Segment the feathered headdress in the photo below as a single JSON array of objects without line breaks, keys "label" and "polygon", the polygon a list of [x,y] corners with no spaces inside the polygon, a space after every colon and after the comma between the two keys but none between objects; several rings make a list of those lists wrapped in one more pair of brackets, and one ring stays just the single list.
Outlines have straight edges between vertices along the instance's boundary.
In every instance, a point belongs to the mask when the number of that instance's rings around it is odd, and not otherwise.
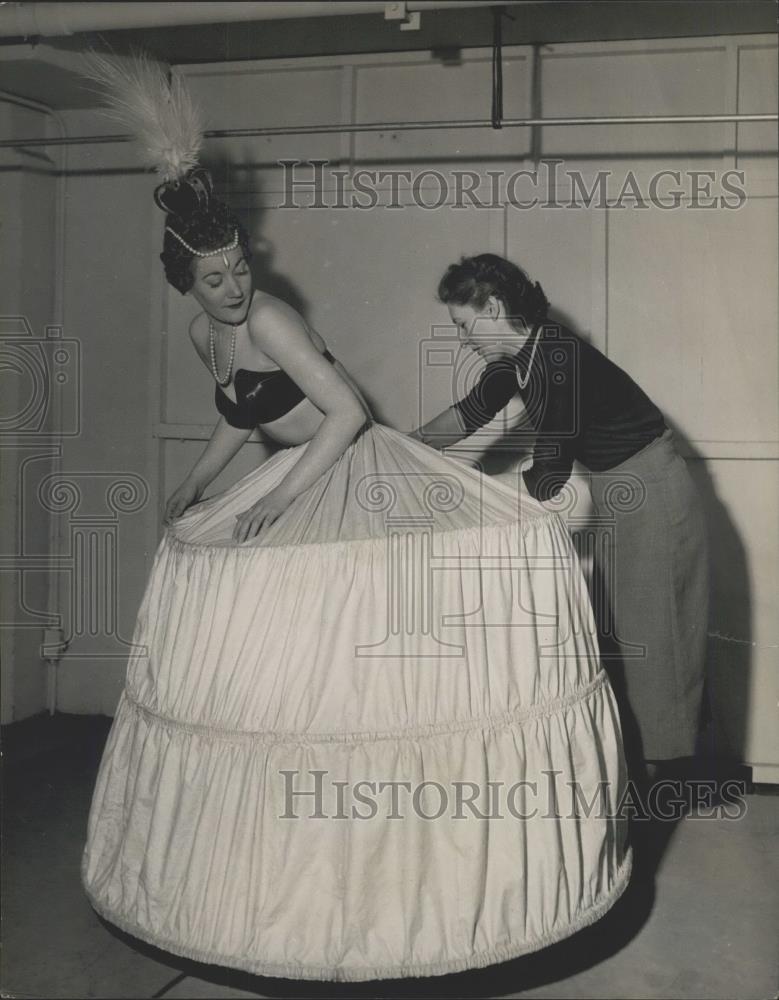
[{"label": "feathered headdress", "polygon": [[140,144],[145,165],[155,170],[164,182],[155,190],[155,201],[164,211],[179,215],[207,205],[212,193],[211,180],[206,170],[199,166],[198,160],[204,137],[204,129],[201,117],[183,80],[175,75],[170,81],[161,66],[142,53],[137,53],[129,60],[114,60],[91,52],[87,57],[86,77],[99,85],[105,106],[102,113],[134,135]]}]

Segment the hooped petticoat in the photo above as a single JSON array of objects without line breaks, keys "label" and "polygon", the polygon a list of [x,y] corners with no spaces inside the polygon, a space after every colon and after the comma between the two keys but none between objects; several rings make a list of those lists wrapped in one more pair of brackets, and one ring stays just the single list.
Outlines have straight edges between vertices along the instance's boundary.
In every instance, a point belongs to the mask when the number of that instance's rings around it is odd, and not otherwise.
[{"label": "hooped petticoat", "polygon": [[138,617],[126,684],[105,750],[92,803],[82,871],[86,892],[98,912],[123,929],[174,954],[267,975],[304,979],[359,980],[434,975],[493,964],[546,946],[597,920],[623,891],[632,862],[617,807],[627,781],[614,696],[600,664],[594,621],[582,573],[565,525],[554,511],[382,424],[370,422],[335,464],[269,527],[243,544],[230,540],[236,516],[278,484],[308,445],[284,448],[223,493],[193,506],[166,531],[157,550]]}]

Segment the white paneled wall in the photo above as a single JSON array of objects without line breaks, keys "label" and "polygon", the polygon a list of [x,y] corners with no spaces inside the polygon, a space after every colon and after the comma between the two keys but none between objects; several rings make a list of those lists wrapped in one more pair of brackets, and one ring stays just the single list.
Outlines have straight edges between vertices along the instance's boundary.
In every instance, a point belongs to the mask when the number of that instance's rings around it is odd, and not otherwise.
[{"label": "white paneled wall", "polygon": [[779,440],[779,419],[776,402],[777,339],[775,326],[777,221],[775,198],[751,197],[740,210],[690,209],[671,212],[661,210],[609,212],[608,219],[609,267],[607,277],[609,352],[616,362],[629,370],[670,418],[705,452],[715,454],[707,445],[745,445],[741,458],[759,458]]},{"label": "white paneled wall", "polygon": [[[766,108],[776,110],[777,96],[777,52],[775,39],[762,39],[757,41],[741,40],[736,44],[738,81],[737,94],[737,111],[746,114],[759,113]],[[773,191],[776,192],[777,164],[776,150],[777,132],[775,123],[756,124],[749,123],[737,125],[737,163],[739,167],[749,168],[773,181]]]},{"label": "white paneled wall", "polygon": [[[454,66],[425,56],[421,59],[415,54],[391,60],[366,59],[355,63],[354,121],[369,122],[483,120],[488,114],[492,59],[488,53],[469,51]],[[486,160],[516,160],[528,156],[530,149],[530,134],[528,129],[511,129],[490,134],[480,130],[451,129],[432,133],[424,131],[361,133],[355,137],[354,158],[358,163],[435,163],[462,167],[474,164],[482,168]],[[503,66],[504,118],[527,118],[531,113],[532,52],[522,49],[507,50]]]},{"label": "white paneled wall", "polygon": [[[491,249],[515,259],[543,284],[557,314],[626,368],[663,407],[686,449],[710,510],[714,556],[710,675],[715,747],[770,772],[778,764],[775,563],[777,544],[777,271],[776,128],[772,125],[655,125],[460,130],[224,139],[207,145],[207,158],[231,202],[247,220],[256,244],[255,272],[261,286],[281,293],[301,308],[367,393],[380,420],[406,431],[452,402],[452,373],[423,365],[426,341],[446,333],[447,311],[435,301],[435,286],[445,266],[462,255]],[[776,40],[769,35],[506,49],[504,75],[505,116],[663,115],[777,110]],[[445,61],[425,52],[182,67],[213,128],[352,122],[486,118],[490,110],[490,52],[472,49]],[[216,419],[211,378],[195,356],[185,331],[194,306],[170,288],[164,292],[162,330],[152,321],[148,345],[150,370],[160,372],[159,473],[153,485],[159,505],[199,455]],[[394,199],[386,176],[374,208],[336,207],[336,179],[326,171],[321,208],[301,193],[299,209],[285,208],[284,175],[278,160],[319,158],[344,171],[341,195],[350,204],[356,170],[438,170],[451,187],[441,207],[423,208],[405,183]],[[589,188],[605,170],[607,192],[614,198],[629,173],[644,194],[657,170],[681,170],[681,206],[576,204],[566,172],[581,168]],[[714,171],[711,194],[722,195],[722,174],[742,168],[743,206],[692,208],[690,171]],[[475,170],[482,199],[490,201],[490,176],[498,176],[498,201],[485,208],[455,205],[452,170]],[[267,453],[252,442],[212,487],[212,493],[247,471]],[[512,190],[519,199],[541,198],[532,209],[513,204],[505,179],[515,170],[541,170],[539,186],[526,177]],[[543,166],[559,159],[559,207],[546,207]],[[417,191],[434,203],[441,182],[430,174]]]},{"label": "white paneled wall", "polygon": [[[541,50],[541,103],[544,117],[558,117],[722,114],[734,109],[735,89],[728,73],[735,49],[722,38],[692,40],[549,46]],[[570,165],[578,156],[584,163],[596,156],[614,166],[614,157],[663,159],[666,154],[691,160],[706,156],[720,158],[723,151],[733,148],[734,126],[701,124],[693,125],[657,124],[639,127],[627,125],[547,128],[544,136],[543,156],[564,156]]]}]

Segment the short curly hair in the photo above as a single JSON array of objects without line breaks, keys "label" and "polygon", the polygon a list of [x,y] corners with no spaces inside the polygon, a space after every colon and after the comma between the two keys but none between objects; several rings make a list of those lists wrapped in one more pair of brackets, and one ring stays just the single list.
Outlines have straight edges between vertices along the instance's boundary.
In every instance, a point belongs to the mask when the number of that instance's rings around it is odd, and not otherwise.
[{"label": "short curly hair", "polygon": [[160,258],[164,266],[167,281],[183,295],[191,289],[194,283],[194,273],[191,265],[195,257],[179,240],[168,231],[168,226],[190,245],[204,252],[232,243],[236,229],[239,243],[247,260],[251,258],[249,236],[237,217],[226,204],[213,200],[206,209],[199,209],[185,216],[167,215],[163,248]]},{"label": "short curly hair", "polygon": [[469,305],[478,309],[482,309],[491,295],[502,301],[513,326],[520,320],[530,326],[543,322],[546,318],[549,304],[539,282],[533,283],[528,276],[519,266],[495,254],[487,253],[471,257],[463,257],[459,262],[449,266],[438,286],[438,299],[444,304]]}]

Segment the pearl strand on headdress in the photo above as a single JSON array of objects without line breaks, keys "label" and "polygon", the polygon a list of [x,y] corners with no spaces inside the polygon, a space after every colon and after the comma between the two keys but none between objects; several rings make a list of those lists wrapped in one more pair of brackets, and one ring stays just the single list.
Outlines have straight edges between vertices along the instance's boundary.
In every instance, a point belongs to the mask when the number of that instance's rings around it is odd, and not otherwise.
[{"label": "pearl strand on headdress", "polygon": [[214,256],[227,251],[235,249],[239,243],[239,234],[237,229],[234,230],[233,240],[228,244],[217,249],[206,251],[206,252],[197,250],[188,243],[176,232],[170,227],[166,225],[165,230],[173,236],[191,253],[196,256],[203,258]]},{"label": "pearl strand on headdress", "polygon": [[217,382],[222,386],[229,384],[235,355],[237,325],[232,325],[232,337],[230,357],[226,374],[224,379],[220,378],[217,367],[216,360],[214,338],[215,329],[212,321],[209,318],[209,336],[211,365],[212,371]]}]

